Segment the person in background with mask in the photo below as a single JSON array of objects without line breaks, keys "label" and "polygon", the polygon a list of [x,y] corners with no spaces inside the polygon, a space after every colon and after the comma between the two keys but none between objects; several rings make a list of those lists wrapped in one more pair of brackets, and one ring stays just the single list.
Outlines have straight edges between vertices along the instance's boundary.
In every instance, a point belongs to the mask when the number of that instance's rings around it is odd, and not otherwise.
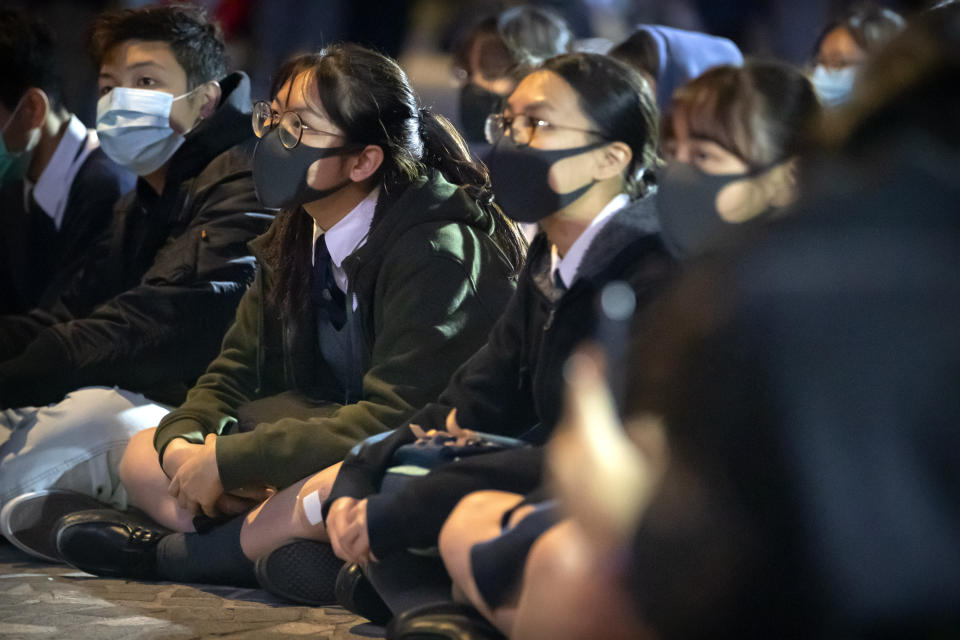
[{"label": "person in background with mask", "polygon": [[483,20],[473,26],[460,38],[453,51],[455,72],[461,83],[459,102],[459,128],[476,156],[483,158],[489,150],[484,132],[484,127],[488,116],[501,110],[504,101],[522,77],[533,67],[547,59],[572,50],[573,35],[563,18],[549,9],[520,4]]},{"label": "person in background with mask", "polygon": [[99,147],[96,131],[88,130],[61,102],[59,82],[54,66],[55,41],[49,27],[19,11],[1,10],[0,15],[0,68],[4,69],[0,82],[0,226],[0,314],[20,314],[54,298],[110,223],[113,204],[134,185],[135,175],[113,163]]},{"label": "person in background with mask", "polygon": [[824,107],[835,107],[844,103],[849,99],[859,71],[870,57],[904,28],[905,20],[894,11],[867,3],[856,7],[842,18],[828,25],[818,38],[814,47],[814,68],[810,78]]},{"label": "person in background with mask", "polygon": [[[116,470],[127,441],[136,431],[156,425],[171,404],[177,404],[215,354],[242,295],[254,277],[255,261],[246,244],[267,228],[273,217],[256,199],[251,168],[255,138],[250,130],[249,79],[242,73],[227,74],[223,40],[201,11],[180,5],[105,12],[92,25],[92,50],[99,68],[98,134],[103,151],[117,163],[140,175],[135,189],[117,203],[109,236],[93,250],[67,290],[51,305],[21,316],[0,318],[0,343],[4,351],[0,372],[0,529],[18,547],[48,560],[58,557],[50,539],[51,519],[59,507],[95,506],[95,499],[125,508],[126,494]],[[51,486],[79,493],[46,492]]]},{"label": "person in background with mask", "polygon": [[679,259],[689,259],[739,240],[746,232],[781,212],[795,200],[798,190],[799,155],[806,135],[821,111],[810,83],[798,69],[780,62],[749,61],[742,67],[723,66],[708,71],[677,91],[664,126],[662,146],[668,164],[658,175],[658,210],[664,242]]},{"label": "person in background with mask", "polygon": [[[261,201],[282,208],[274,227],[253,246],[260,259],[259,276],[241,303],[221,350],[182,405],[165,417],[156,430],[137,434],[124,455],[120,473],[132,503],[178,534],[153,526],[152,545],[137,545],[139,520],[117,511],[91,511],[67,516],[59,531],[59,549],[68,562],[96,574],[243,585],[256,584],[253,561],[296,537],[324,537],[319,510],[336,470],[304,479],[339,462],[360,439],[396,427],[442,390],[456,368],[479,348],[512,294],[525,249],[517,231],[493,203],[485,167],[470,160],[466,145],[446,119],[421,109],[402,69],[391,58],[349,43],[293,58],[281,67],[273,83],[273,102],[256,104],[253,128],[261,138],[254,155],[254,178]],[[328,605],[339,565],[328,545],[293,546],[293,552],[256,565],[261,585],[282,594],[311,567],[320,567],[308,582]],[[253,491],[262,500],[273,490],[281,490],[261,504],[238,501],[235,494]],[[236,515],[255,506],[254,510],[210,529],[210,517]]]},{"label": "person in background with mask", "polygon": [[[505,212],[522,221],[539,222],[542,230],[531,246],[517,292],[483,348],[460,369],[438,400],[422,409],[406,424],[379,442],[367,441],[344,461],[325,507],[327,528],[337,555],[353,563],[387,565],[406,555],[406,549],[436,547],[443,522],[463,496],[483,488],[523,494],[536,488],[541,480],[544,443],[560,418],[564,364],[575,346],[597,333],[597,299],[605,284],[623,280],[641,309],[671,275],[674,264],[659,237],[653,196],[647,193],[639,174],[657,164],[657,111],[646,81],[629,66],[603,55],[576,52],[550,59],[520,82],[501,113],[490,117],[488,128],[493,149],[489,160],[494,187]],[[397,493],[376,492],[396,450],[432,429],[457,434],[462,429],[513,436],[533,445],[469,457],[437,467],[424,477],[411,479]],[[395,611],[406,606],[388,601]]]}]

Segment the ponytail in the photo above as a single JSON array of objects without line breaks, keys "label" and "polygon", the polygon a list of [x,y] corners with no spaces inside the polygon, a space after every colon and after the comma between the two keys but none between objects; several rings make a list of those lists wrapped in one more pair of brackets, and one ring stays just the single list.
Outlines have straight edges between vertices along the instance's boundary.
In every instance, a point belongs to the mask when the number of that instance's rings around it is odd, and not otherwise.
[{"label": "ponytail", "polygon": [[448,119],[425,108],[420,108],[418,113],[419,125],[419,134],[422,144],[421,162],[428,168],[440,172],[448,182],[462,187],[479,206],[491,216],[495,223],[494,238],[508,260],[519,271],[526,253],[526,243],[515,223],[505,216],[495,202],[488,171],[485,165],[473,158],[464,139]]}]

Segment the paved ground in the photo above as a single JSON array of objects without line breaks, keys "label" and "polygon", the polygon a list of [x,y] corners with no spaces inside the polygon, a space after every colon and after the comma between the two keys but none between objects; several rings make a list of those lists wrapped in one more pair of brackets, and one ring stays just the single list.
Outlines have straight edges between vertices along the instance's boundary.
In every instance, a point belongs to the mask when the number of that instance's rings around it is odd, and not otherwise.
[{"label": "paved ground", "polygon": [[382,638],[382,630],[338,607],[315,608],[286,605],[261,590],[225,588],[201,585],[189,586],[167,583],[147,583],[97,578],[63,565],[54,565],[34,561],[4,541],[0,545],[0,639],[35,639],[64,638],[118,640],[188,639],[213,637],[227,639],[263,640],[301,638],[344,640],[366,637]]}]

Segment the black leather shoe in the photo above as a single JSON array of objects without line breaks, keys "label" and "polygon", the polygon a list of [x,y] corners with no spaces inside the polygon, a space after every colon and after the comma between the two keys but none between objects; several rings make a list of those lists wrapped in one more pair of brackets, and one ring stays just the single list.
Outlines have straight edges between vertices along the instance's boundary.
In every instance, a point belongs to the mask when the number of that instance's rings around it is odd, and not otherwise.
[{"label": "black leather shoe", "polygon": [[64,561],[81,570],[96,575],[110,577],[122,577],[149,580],[160,580],[156,570],[156,546],[170,531],[156,524],[127,512],[123,512],[112,509],[96,509],[73,513],[62,518],[57,525],[57,548]]},{"label": "black leather shoe", "polygon": [[471,606],[454,602],[440,602],[420,606],[403,612],[392,620],[386,630],[386,640],[506,640],[505,636]]},{"label": "black leather shoe", "polygon": [[263,589],[273,594],[297,603],[313,606],[325,606],[334,604],[334,585],[338,573],[344,562],[334,554],[330,544],[309,540],[297,540],[274,550],[257,560],[254,570],[258,582]]},{"label": "black leather shoe", "polygon": [[109,507],[91,496],[72,491],[56,489],[49,489],[23,494],[6,503],[0,511],[0,532],[14,545],[29,555],[51,562],[61,562],[56,546],[56,526],[59,520],[66,515],[79,511]]},{"label": "black leather shoe", "polygon": [[338,575],[335,586],[336,602],[349,611],[367,619],[378,625],[386,625],[394,615],[363,572],[360,566],[354,563],[343,566]]}]

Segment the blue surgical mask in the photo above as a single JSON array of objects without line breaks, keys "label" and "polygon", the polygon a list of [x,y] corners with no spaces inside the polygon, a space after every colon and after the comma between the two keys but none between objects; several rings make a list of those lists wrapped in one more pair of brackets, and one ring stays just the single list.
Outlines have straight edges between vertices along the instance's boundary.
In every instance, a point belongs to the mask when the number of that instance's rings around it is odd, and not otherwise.
[{"label": "blue surgical mask", "polygon": [[23,150],[15,152],[9,150],[3,137],[17,113],[23,101],[23,96],[0,131],[0,184],[16,181],[23,178],[29,166],[33,152],[39,139],[39,129],[32,129],[30,139]]},{"label": "blue surgical mask", "polygon": [[829,107],[835,107],[848,101],[851,95],[858,70],[857,66],[850,66],[840,69],[829,69],[822,65],[817,65],[811,77],[811,81],[823,105]]},{"label": "blue surgical mask", "polygon": [[170,112],[174,101],[184,98],[201,87],[176,97],[163,91],[116,87],[98,100],[96,128],[101,147],[110,159],[140,176],[151,174],[164,165],[184,142],[184,136],[170,127]]}]

